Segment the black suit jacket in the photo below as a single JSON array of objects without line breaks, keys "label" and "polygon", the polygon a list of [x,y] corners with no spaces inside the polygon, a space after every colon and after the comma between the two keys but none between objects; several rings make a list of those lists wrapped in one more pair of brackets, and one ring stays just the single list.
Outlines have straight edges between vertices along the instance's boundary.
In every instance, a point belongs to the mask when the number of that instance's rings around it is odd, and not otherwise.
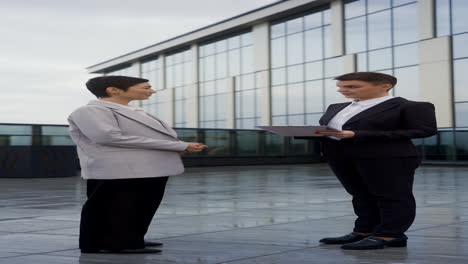
[{"label": "black suit jacket", "polygon": [[[349,139],[335,140],[327,138],[321,138],[322,142],[322,151],[325,157],[332,158],[371,158],[394,157],[410,157],[419,156],[418,151],[410,139],[427,137],[437,134],[437,129],[434,104],[424,102],[418,102],[410,101],[400,97],[395,97],[368,109],[356,115],[350,119],[343,125],[342,130],[350,130],[355,133],[355,137]],[[327,125],[334,116],[351,103],[331,104],[326,111],[319,121],[320,125]]]}]

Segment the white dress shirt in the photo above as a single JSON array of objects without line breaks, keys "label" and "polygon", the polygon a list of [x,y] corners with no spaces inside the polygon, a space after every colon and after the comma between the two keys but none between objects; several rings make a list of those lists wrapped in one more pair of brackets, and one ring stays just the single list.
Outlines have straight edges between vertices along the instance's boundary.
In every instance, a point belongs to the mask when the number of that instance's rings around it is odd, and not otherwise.
[{"label": "white dress shirt", "polygon": [[[382,97],[361,101],[354,101],[339,112],[329,121],[328,126],[329,128],[337,130],[342,130],[342,126],[350,119],[356,115],[374,106],[384,102],[395,97],[389,95]],[[340,138],[334,137],[329,137],[333,139],[340,140]]]}]

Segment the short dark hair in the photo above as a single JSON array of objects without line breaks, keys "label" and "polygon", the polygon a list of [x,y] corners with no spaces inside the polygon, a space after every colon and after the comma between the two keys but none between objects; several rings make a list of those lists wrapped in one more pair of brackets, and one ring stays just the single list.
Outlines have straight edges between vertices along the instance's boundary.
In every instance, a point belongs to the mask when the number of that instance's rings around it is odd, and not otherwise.
[{"label": "short dark hair", "polygon": [[105,89],[109,87],[114,87],[122,90],[127,91],[129,87],[142,83],[148,82],[148,80],[146,79],[134,77],[124,76],[115,76],[109,75],[111,76],[101,76],[90,79],[86,82],[86,86],[89,91],[99,98],[109,97]]},{"label": "short dark hair", "polygon": [[355,73],[350,73],[339,76],[335,78],[334,79],[334,80],[343,81],[350,81],[354,80],[367,82],[371,83],[375,85],[384,84],[391,84],[392,86],[389,90],[395,86],[397,82],[397,78],[393,76],[387,74],[375,72],[353,72]]}]

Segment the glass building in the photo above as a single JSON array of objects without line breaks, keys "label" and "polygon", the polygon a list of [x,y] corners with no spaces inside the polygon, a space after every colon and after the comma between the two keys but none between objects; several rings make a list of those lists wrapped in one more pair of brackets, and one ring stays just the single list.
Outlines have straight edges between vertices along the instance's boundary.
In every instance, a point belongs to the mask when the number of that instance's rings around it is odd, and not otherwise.
[{"label": "glass building", "polygon": [[468,90],[463,85],[468,82],[468,18],[468,0],[289,0],[277,2],[180,36],[95,65],[88,68],[90,73],[140,76],[148,79],[158,92],[149,101],[136,102],[148,111],[158,116],[173,126],[181,128],[208,128],[253,129],[259,125],[316,125],[329,104],[348,101],[338,93],[333,78],[341,74],[358,71],[372,71],[388,73],[398,77],[398,84],[391,91],[394,96],[400,96],[412,100],[432,102],[436,107],[439,135],[423,140],[416,140],[428,157],[432,155],[438,159],[457,160],[468,160]]}]

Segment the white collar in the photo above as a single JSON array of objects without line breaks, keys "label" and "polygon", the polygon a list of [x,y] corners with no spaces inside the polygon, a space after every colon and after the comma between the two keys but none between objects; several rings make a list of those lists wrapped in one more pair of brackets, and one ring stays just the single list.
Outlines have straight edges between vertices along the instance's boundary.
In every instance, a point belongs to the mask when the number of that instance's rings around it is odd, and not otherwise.
[{"label": "white collar", "polygon": [[380,97],[367,100],[361,101],[357,101],[353,100],[352,104],[363,105],[369,105],[378,104],[385,101],[393,98],[393,96],[392,95],[388,95],[386,96]]}]

